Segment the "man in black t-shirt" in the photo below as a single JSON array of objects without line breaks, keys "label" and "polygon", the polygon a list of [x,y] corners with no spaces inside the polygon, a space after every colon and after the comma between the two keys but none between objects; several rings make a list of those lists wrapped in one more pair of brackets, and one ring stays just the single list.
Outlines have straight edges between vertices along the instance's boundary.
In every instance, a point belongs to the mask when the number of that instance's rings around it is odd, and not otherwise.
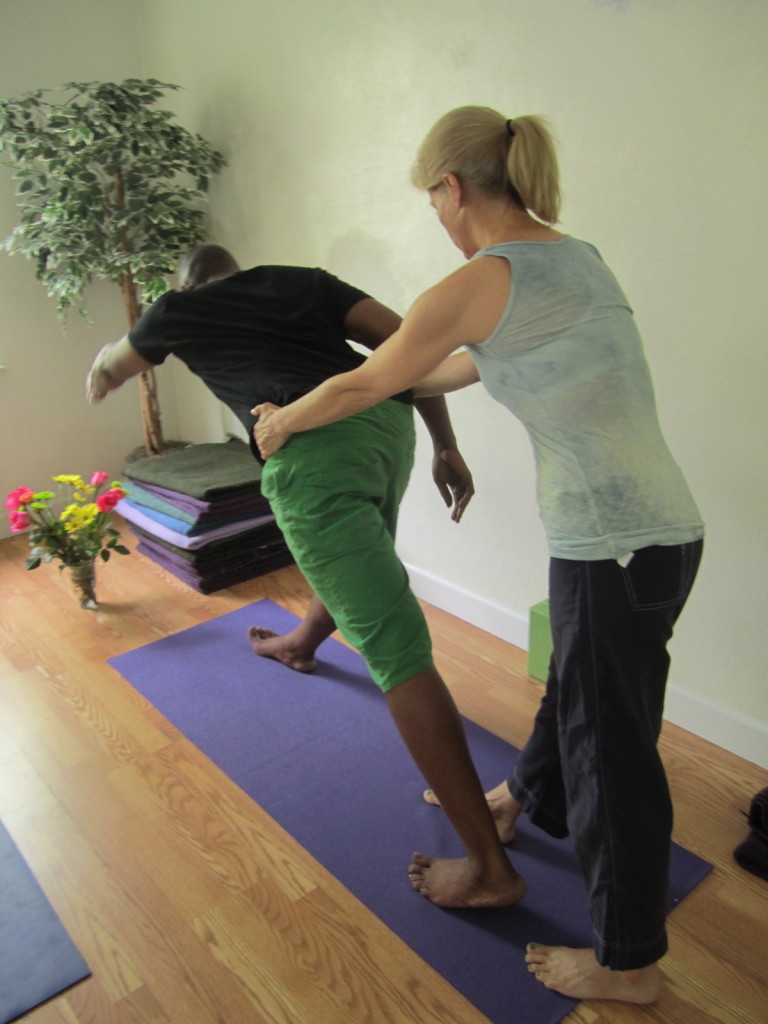
[{"label": "man in black t-shirt", "polygon": [[[358,367],[366,358],[347,343],[347,326],[362,343],[374,347],[399,324],[399,319],[364,293],[321,269],[287,266],[261,266],[211,279],[204,263],[205,280],[197,282],[193,251],[181,267],[182,291],[168,291],[145,313],[127,335],[132,348],[152,366],[160,365],[170,353],[182,360],[243,423],[255,457],[260,458],[251,434],[255,419],[249,410],[259,402],[267,401],[286,406],[329,377]],[[347,325],[347,317],[360,304],[358,318]],[[407,393],[396,398],[411,403],[411,394]]]},{"label": "man in black t-shirt", "polygon": [[[294,668],[311,667],[316,645],[336,627],[361,652],[413,760],[436,795],[464,845],[465,858],[439,862],[446,906],[508,906],[525,896],[525,884],[507,859],[473,764],[457,707],[435,666],[425,617],[394,547],[395,522],[413,461],[415,441],[411,394],[404,394],[326,427],[297,434],[265,464],[261,485],[296,561],[315,593],[310,611],[291,647],[301,655]],[[228,251],[205,245],[182,262],[182,291],[161,297],[126,337],[99,352],[88,380],[88,398],[97,401],[128,378],[161,362],[169,352],[178,355],[235,411],[250,433],[250,409],[262,402],[289,402],[342,369],[357,367],[360,358],[346,343],[350,338],[373,350],[397,329],[401,318],[372,298],[319,270],[261,267],[241,273]],[[454,520],[459,520],[472,494],[471,478],[458,451],[442,397],[418,402],[435,444],[435,479]],[[256,639],[255,650],[289,663],[285,638]],[[417,854],[408,872],[423,872],[424,856]],[[266,651],[261,643],[284,644]]]}]

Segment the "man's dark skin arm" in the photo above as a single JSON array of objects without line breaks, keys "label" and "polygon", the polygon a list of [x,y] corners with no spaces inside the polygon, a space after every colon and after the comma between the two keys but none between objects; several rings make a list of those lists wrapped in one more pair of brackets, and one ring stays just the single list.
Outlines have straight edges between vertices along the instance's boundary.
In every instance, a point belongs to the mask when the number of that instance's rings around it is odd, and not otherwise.
[{"label": "man's dark skin arm", "polygon": [[[451,518],[458,523],[474,493],[472,476],[458,449],[447,406],[443,395],[415,399],[414,404],[426,426],[432,440],[434,452],[432,466],[433,478],[447,507],[453,509]],[[400,327],[401,316],[371,297],[355,304],[345,316],[345,329],[348,337],[373,351]]]}]

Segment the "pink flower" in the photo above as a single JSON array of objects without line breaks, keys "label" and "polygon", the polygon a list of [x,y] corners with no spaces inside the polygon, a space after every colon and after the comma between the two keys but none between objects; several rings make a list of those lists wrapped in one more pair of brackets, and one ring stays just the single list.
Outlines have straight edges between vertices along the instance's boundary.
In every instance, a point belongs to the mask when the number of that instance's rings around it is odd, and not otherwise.
[{"label": "pink flower", "polygon": [[11,511],[15,511],[32,501],[34,497],[34,492],[27,487],[20,486],[9,494],[5,502],[5,507]]},{"label": "pink flower", "polygon": [[30,518],[27,512],[22,509],[17,511],[12,511],[9,515],[12,532],[20,532],[28,528],[30,524]]},{"label": "pink flower", "polygon": [[100,512],[104,513],[112,510],[122,498],[126,496],[126,492],[119,488],[113,488],[104,494],[97,497],[96,502]]},{"label": "pink flower", "polygon": [[92,476],[90,480],[90,484],[95,487],[101,487],[108,478],[108,474],[103,471],[95,471]]}]

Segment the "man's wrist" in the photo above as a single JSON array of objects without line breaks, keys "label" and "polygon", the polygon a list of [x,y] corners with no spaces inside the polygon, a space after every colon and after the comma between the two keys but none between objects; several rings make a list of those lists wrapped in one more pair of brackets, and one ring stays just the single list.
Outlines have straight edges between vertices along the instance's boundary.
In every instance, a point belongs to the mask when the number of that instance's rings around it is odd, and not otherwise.
[{"label": "man's wrist", "polygon": [[118,382],[114,374],[105,366],[103,362],[97,361],[93,367],[91,374],[91,379],[98,381],[99,387],[103,390],[111,390],[118,386]]}]

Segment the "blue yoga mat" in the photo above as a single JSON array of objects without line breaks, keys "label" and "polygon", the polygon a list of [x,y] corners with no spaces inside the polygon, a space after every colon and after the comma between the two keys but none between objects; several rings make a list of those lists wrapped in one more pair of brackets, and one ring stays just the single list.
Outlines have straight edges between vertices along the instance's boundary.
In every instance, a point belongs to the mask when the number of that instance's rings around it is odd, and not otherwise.
[{"label": "blue yoga mat", "polygon": [[89,975],[91,971],[77,950],[5,827],[0,822],[0,1024],[6,1024]]},{"label": "blue yoga mat", "polygon": [[[529,975],[523,957],[527,941],[582,947],[593,945],[583,882],[569,840],[553,840],[522,819],[509,854],[528,884],[528,897],[516,907],[500,910],[449,911],[436,908],[410,888],[406,870],[414,849],[436,856],[461,856],[463,851],[443,812],[422,801],[423,781],[399,737],[384,701],[359,654],[331,638],[319,647],[317,672],[305,676],[253,653],[246,635],[248,626],[259,625],[283,634],[295,626],[297,617],[269,601],[261,601],[112,659],[110,664],[416,952],[496,1024],[508,1024],[511,1018],[531,1024],[557,1024],[578,1002],[548,990]],[[508,775],[518,752],[513,746],[465,719],[470,748],[484,786],[491,787]],[[670,908],[707,874],[711,865],[677,846],[673,847]]]}]

